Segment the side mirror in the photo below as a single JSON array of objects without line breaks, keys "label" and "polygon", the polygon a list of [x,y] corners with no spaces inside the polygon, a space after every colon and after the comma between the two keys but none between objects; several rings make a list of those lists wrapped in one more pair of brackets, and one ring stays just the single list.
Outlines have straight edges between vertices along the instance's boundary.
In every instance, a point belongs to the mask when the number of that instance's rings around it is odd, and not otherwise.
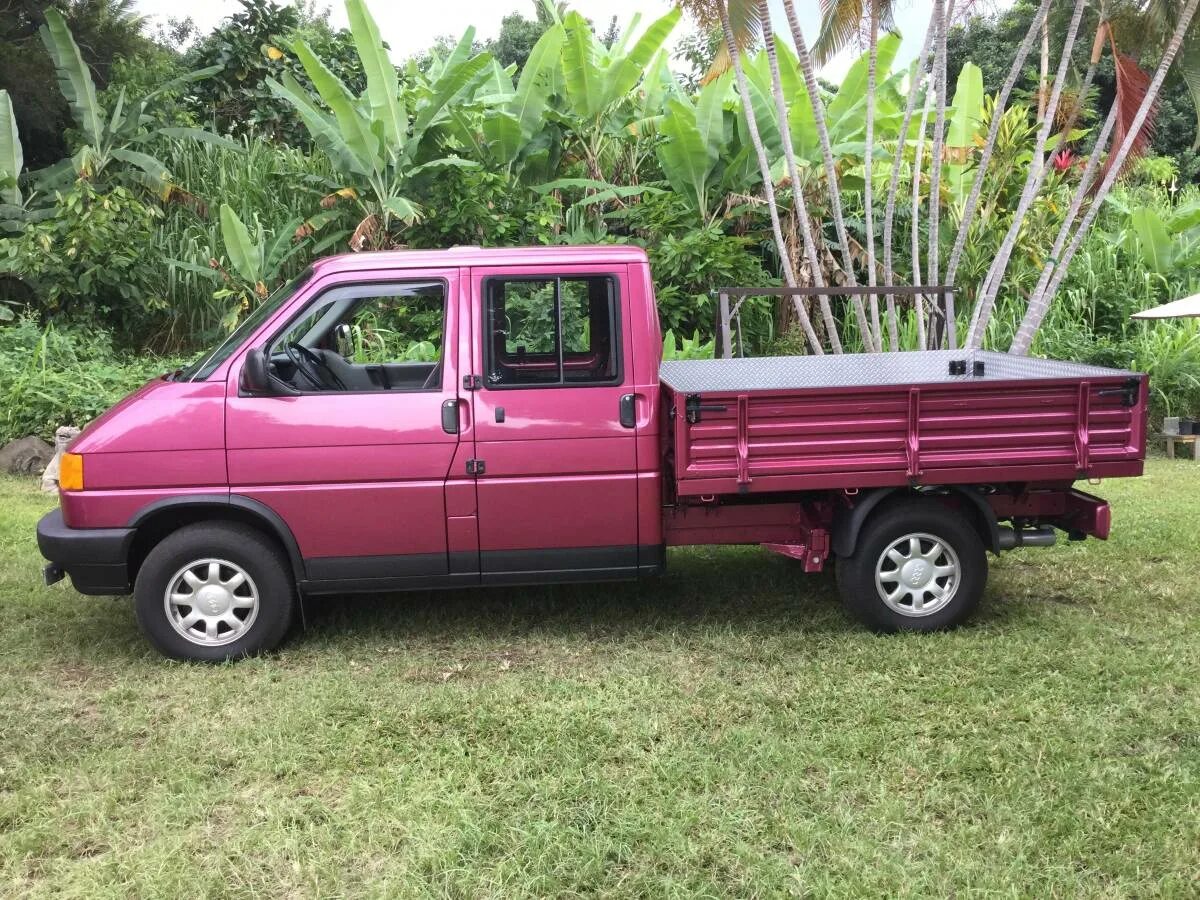
[{"label": "side mirror", "polygon": [[354,347],[350,325],[346,323],[341,323],[336,328],[334,334],[336,352],[349,362],[354,358]]},{"label": "side mirror", "polygon": [[243,393],[254,395],[259,394],[272,394],[269,366],[265,351],[261,348],[253,348],[246,355],[241,372],[239,385]]}]

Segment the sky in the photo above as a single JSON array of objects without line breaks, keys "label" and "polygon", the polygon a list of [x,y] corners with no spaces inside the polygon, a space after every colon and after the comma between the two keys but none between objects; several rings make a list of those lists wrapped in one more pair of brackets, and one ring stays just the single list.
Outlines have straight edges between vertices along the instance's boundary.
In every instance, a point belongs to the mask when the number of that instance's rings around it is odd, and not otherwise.
[{"label": "sky", "polygon": [[[420,3],[409,0],[369,0],[369,6],[392,53],[393,61],[399,63],[433,44],[436,38],[447,35],[458,38],[470,24],[476,27],[477,39],[484,40],[498,35],[502,18],[515,10],[532,19],[533,0],[426,0]],[[668,11],[672,4],[666,0],[570,0],[569,6],[594,22],[603,31],[614,14],[622,28],[639,12],[643,15],[642,26]],[[190,5],[181,4],[176,0],[137,0],[136,5],[140,12],[157,20],[172,16],[190,15],[203,32],[209,30],[223,18],[238,9],[237,0],[201,0]],[[897,67],[906,65],[918,55],[928,20],[930,4],[921,0],[898,4],[897,24],[905,38],[897,62]],[[797,0],[796,5],[806,39],[811,43],[816,37],[819,19],[817,0]],[[830,63],[820,74],[834,81],[839,80],[854,58],[848,51]],[[787,23],[779,0],[770,1],[776,32],[787,32]],[[338,26],[347,26],[343,2],[334,0],[327,4],[332,10],[331,21]],[[673,37],[677,39],[690,30],[690,22],[676,27]]]}]

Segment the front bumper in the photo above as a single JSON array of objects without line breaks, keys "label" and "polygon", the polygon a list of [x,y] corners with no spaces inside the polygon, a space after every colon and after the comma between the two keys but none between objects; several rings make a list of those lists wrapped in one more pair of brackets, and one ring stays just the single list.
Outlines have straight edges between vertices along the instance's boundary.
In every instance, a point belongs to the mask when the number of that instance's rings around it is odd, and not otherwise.
[{"label": "front bumper", "polygon": [[63,572],[69,575],[76,590],[82,594],[99,595],[129,594],[131,590],[128,563],[129,551],[135,530],[131,528],[78,529],[67,527],[64,522],[61,509],[55,509],[42,517],[37,526],[37,538],[40,551],[50,563],[45,572],[47,582],[58,580]]}]

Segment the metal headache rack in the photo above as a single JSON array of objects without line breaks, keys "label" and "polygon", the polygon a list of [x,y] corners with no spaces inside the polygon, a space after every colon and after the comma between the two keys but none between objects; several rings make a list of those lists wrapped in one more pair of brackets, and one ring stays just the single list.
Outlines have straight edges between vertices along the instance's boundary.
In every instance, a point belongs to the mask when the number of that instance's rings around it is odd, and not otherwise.
[{"label": "metal headache rack", "polygon": [[[953,321],[954,289],[948,286],[858,286],[810,287],[720,287],[711,292],[718,298],[719,318],[716,345],[718,359],[663,361],[659,374],[664,384],[680,393],[783,390],[900,385],[918,385],[1135,376],[1133,372],[1076,363],[1017,356],[992,351],[957,349],[954,329],[945,325]],[[950,348],[898,352],[837,354],[764,358],[734,356],[735,343],[742,350],[740,312],[745,299],[756,296],[799,297],[871,296],[926,297],[934,300],[929,309],[932,339],[940,344],[943,338]]]},{"label": "metal headache rack", "polygon": [[[734,333],[737,337],[738,353],[744,353],[741,324],[741,308],[747,298],[759,296],[784,297],[904,297],[924,297],[934,299],[928,308],[930,336],[934,346],[941,346],[943,336],[949,349],[957,348],[957,337],[954,326],[954,287],[942,285],[843,286],[831,285],[822,287],[720,287],[710,291],[710,296],[716,297],[718,302],[718,316],[716,342],[717,356],[731,359],[734,355]],[[731,308],[730,299],[736,300]]]}]

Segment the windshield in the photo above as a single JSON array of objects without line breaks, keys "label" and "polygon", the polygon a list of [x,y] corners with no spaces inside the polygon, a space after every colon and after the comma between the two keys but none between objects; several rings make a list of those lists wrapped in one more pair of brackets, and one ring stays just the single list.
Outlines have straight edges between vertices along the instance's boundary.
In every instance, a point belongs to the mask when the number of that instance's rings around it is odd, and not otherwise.
[{"label": "windshield", "polygon": [[312,274],[312,269],[307,269],[294,279],[279,288],[265,300],[214,350],[204,355],[180,372],[179,381],[203,381],[210,377],[223,362],[228,359],[244,340],[289,299],[308,281]]}]

